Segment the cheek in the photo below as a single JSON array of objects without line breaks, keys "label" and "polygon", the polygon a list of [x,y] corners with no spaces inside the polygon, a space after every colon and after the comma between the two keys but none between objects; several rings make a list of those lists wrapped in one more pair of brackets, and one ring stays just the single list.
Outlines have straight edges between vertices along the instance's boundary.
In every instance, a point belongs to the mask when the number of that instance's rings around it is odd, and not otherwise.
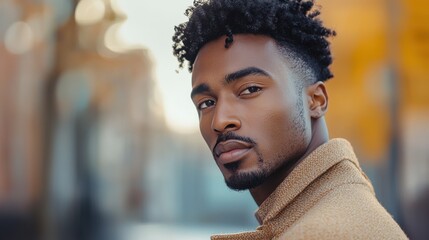
[{"label": "cheek", "polygon": [[295,148],[297,143],[300,142],[300,137],[303,133],[295,123],[298,117],[299,113],[295,103],[289,104],[279,104],[277,108],[269,107],[270,111],[265,114],[262,122],[265,123],[260,125],[262,127],[260,130],[262,134],[261,143],[261,150],[266,157],[269,158],[287,154],[291,152]]},{"label": "cheek", "polygon": [[265,122],[270,123],[265,126],[266,127],[265,131],[267,134],[267,139],[269,142],[269,147],[273,149],[277,149],[284,146],[285,139],[290,139],[291,131],[293,120],[290,114],[286,113],[285,109],[277,109],[278,111],[273,112],[266,116]]},{"label": "cheek", "polygon": [[290,109],[292,104],[288,103],[292,100],[288,99],[284,99],[284,93],[277,89],[274,90],[265,92],[260,97],[255,99],[251,101],[246,101],[242,108],[240,112],[245,113],[243,119],[243,125],[250,128],[251,132],[256,133],[258,138],[265,138],[270,135],[273,135],[269,138],[279,135],[284,128],[288,121]]}]

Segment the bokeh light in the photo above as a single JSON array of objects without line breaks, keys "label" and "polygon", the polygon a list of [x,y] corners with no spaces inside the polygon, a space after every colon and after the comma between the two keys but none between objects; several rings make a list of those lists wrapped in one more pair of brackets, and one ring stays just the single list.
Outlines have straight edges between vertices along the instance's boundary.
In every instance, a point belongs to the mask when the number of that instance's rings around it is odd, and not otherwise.
[{"label": "bokeh light", "polygon": [[76,8],[75,15],[76,20],[78,24],[87,25],[96,23],[100,21],[103,17],[105,13],[105,3],[101,0],[83,0],[78,3],[78,4]]},{"label": "bokeh light", "polygon": [[8,50],[12,53],[17,54],[22,54],[28,51],[33,47],[34,43],[34,33],[32,29],[29,24],[25,22],[19,21],[12,24],[6,32],[4,42],[5,40],[5,45]]}]

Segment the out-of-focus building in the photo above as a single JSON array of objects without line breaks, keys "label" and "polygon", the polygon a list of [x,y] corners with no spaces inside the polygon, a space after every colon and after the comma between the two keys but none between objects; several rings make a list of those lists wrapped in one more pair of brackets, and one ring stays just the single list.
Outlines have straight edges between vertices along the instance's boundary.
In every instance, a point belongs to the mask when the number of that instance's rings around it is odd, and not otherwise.
[{"label": "out-of-focus building", "polygon": [[[0,2],[0,73],[0,144],[0,208],[1,228],[9,239],[14,239],[26,234],[34,238],[36,232],[50,239],[106,239],[97,228],[107,219],[116,219],[131,213],[137,216],[145,195],[142,181],[144,165],[150,157],[152,139],[162,140],[167,135],[160,102],[155,85],[151,60],[146,50],[139,49],[116,53],[107,47],[110,27],[123,19],[110,6],[110,1],[98,1],[99,12],[84,12],[94,9],[81,8],[89,21],[77,23],[79,13],[76,8],[82,1],[42,1],[10,0]],[[16,228],[6,231],[7,225]]]},{"label": "out-of-focus building", "polygon": [[140,49],[116,52],[109,48],[106,42],[112,40],[115,25],[123,18],[111,8],[109,1],[78,1],[73,16],[58,30],[57,41],[57,54],[53,77],[51,102],[53,107],[52,124],[50,130],[50,146],[49,179],[46,183],[48,189],[47,214],[50,221],[48,232],[56,239],[116,239],[114,232],[110,232],[116,222],[129,215],[138,215],[144,201],[145,189],[141,182],[143,172],[151,154],[151,140],[157,135],[162,135],[166,131],[162,114],[162,107],[157,98],[151,60],[146,50]]},{"label": "out-of-focus building", "polygon": [[40,181],[43,143],[42,139],[43,135],[43,129],[33,127],[42,125],[43,119],[41,112],[43,105],[43,87],[50,69],[49,53],[52,49],[51,45],[46,43],[52,38],[48,23],[53,16],[51,9],[43,4],[39,4],[28,1],[1,1],[0,6],[1,17],[0,32],[0,92],[0,160],[0,177],[0,198],[3,202],[7,202],[19,205],[26,205],[38,198],[41,185]]},{"label": "out-of-focus building", "polygon": [[[47,147],[45,143],[46,135],[43,127],[45,119],[44,111],[45,87],[53,65],[52,57],[55,25],[55,13],[51,6],[44,4],[40,1],[18,1],[6,0],[0,2],[0,155],[0,219],[2,232],[15,233],[19,235],[30,234],[34,235],[37,229],[33,223],[38,211],[36,207],[41,200],[43,191],[44,163],[45,159],[44,151]],[[61,14],[58,14],[58,21],[61,21]],[[68,11],[66,3],[63,10]]]}]

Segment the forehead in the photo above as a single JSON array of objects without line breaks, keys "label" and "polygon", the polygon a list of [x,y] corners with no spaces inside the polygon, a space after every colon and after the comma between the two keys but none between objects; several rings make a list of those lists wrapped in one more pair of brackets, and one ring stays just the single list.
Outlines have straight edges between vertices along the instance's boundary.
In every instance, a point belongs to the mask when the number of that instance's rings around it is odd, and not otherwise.
[{"label": "forehead", "polygon": [[232,44],[229,48],[224,48],[226,36],[221,37],[204,45],[199,52],[194,63],[192,75],[192,85],[194,86],[203,81],[214,80],[218,80],[228,74],[248,67],[257,67],[267,72],[275,77],[277,75],[283,74],[286,69],[286,63],[277,46],[275,40],[267,36],[259,35],[242,35],[234,35],[234,40]]}]

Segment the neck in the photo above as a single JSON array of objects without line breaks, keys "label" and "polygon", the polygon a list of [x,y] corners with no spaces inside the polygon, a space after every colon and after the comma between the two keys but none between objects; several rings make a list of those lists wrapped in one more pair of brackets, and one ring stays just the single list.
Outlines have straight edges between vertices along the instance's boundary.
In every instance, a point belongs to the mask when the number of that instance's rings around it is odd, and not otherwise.
[{"label": "neck", "polygon": [[284,180],[300,162],[308,156],[312,152],[321,145],[325,143],[329,140],[329,136],[325,120],[323,117],[318,119],[312,119],[312,136],[309,144],[304,154],[300,158],[295,161],[286,164],[276,171],[263,183],[257,187],[249,190],[251,194],[258,206],[260,206]]}]

